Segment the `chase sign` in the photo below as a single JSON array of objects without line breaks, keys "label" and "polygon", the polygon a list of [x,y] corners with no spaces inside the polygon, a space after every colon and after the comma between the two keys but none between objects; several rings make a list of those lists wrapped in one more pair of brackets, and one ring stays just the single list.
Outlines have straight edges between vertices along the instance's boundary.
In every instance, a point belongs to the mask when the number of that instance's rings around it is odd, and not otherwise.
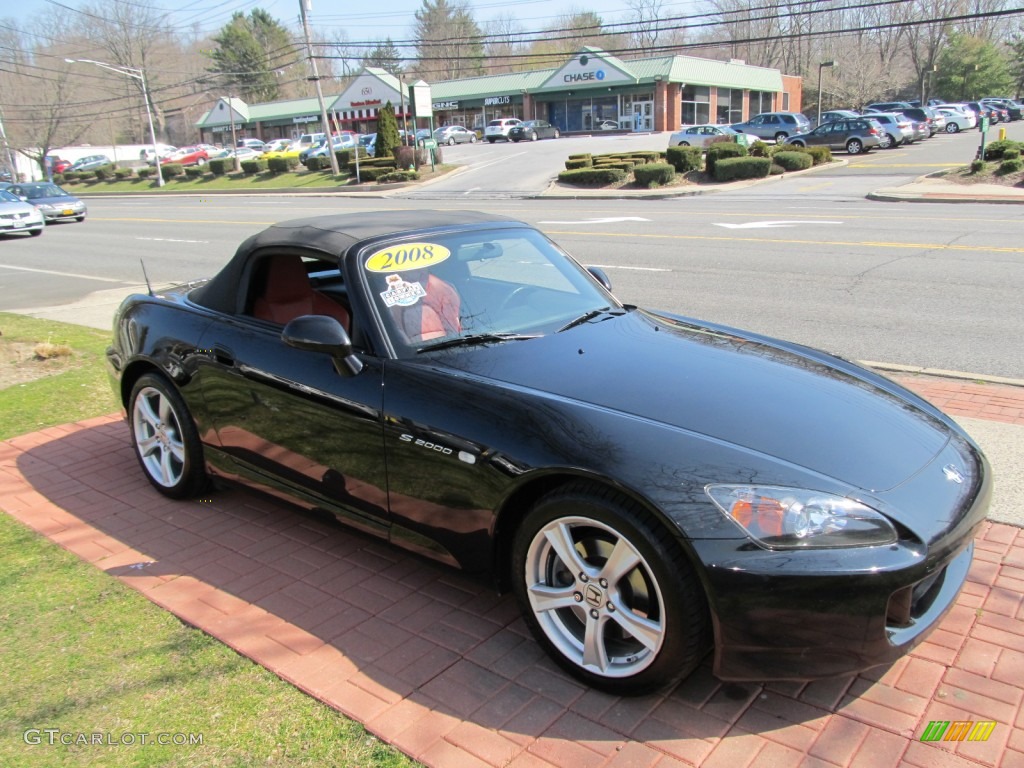
[{"label": "chase sign", "polygon": [[615,83],[637,83],[637,78],[625,68],[625,64],[610,56],[585,54],[575,56],[568,61],[546,81],[542,87],[546,89],[562,89],[568,86],[603,86]]}]

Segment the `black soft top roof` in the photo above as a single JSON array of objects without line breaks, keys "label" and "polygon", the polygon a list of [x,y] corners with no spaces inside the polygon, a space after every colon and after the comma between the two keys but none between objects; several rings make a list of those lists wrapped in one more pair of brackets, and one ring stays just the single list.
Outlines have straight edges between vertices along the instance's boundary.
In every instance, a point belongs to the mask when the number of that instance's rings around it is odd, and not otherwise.
[{"label": "black soft top roof", "polygon": [[328,215],[285,221],[276,224],[242,242],[234,256],[216,276],[190,294],[191,300],[208,308],[227,313],[236,313],[240,285],[252,253],[266,249],[302,248],[336,266],[353,245],[373,238],[422,230],[480,225],[491,222],[500,224],[519,223],[505,216],[474,211],[400,210]]}]

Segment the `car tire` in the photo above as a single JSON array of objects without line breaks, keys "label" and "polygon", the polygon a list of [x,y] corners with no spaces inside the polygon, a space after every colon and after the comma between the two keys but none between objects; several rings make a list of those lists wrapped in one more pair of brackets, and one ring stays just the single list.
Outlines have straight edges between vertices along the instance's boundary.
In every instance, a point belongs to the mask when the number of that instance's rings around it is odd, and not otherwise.
[{"label": "car tire", "polygon": [[959,125],[953,122],[947,123],[947,124],[945,129],[947,133],[954,134],[959,132]]},{"label": "car tire", "polygon": [[776,144],[781,144],[785,142],[788,137],[788,133],[780,131],[776,133],[774,137]]},{"label": "car tire", "polygon": [[804,142],[800,140],[794,140],[790,142],[788,142],[788,143],[793,146],[804,147],[806,146],[805,142]]},{"label": "car tire", "polygon": [[894,146],[892,137],[888,133],[884,133],[884,138],[880,140],[879,145],[878,145],[880,149],[888,149]]},{"label": "car tire", "polygon": [[532,131],[530,136],[530,140],[534,142],[538,140],[539,137],[536,131]]},{"label": "car tire", "polygon": [[75,221],[80,223],[85,221],[86,216],[82,215],[81,216],[77,216],[75,217]]},{"label": "car tire", "polygon": [[488,143],[489,143],[493,144],[495,141],[495,139],[490,137],[487,138]]},{"label": "car tire", "polygon": [[556,139],[560,138],[560,130],[556,129],[553,134],[553,138]]},{"label": "car tire", "polygon": [[40,228],[38,229],[30,230],[30,235],[33,237],[37,237],[43,234],[43,230],[44,229]]},{"label": "car tire", "polygon": [[203,158],[198,158],[196,164],[197,166],[201,167],[205,165],[207,161]]},{"label": "car tire", "polygon": [[680,141],[677,146],[685,147],[689,147],[690,146],[689,142],[684,141]]},{"label": "car tire", "polygon": [[470,138],[470,142],[471,144],[476,143],[477,139],[477,138],[474,133],[474,135]]},{"label": "car tire", "polygon": [[[695,572],[669,530],[640,505],[610,490],[575,482],[541,498],[522,521],[514,536],[512,555],[513,586],[526,622],[539,643],[561,667],[588,685],[616,695],[637,695],[667,688],[694,671],[709,648],[709,620],[705,597]],[[621,571],[607,566],[620,560],[626,558]]]},{"label": "car tire", "polygon": [[861,154],[864,150],[862,142],[857,139],[850,139],[846,145],[847,152],[852,155],[856,155]]},{"label": "car tire", "polygon": [[454,137],[449,137],[448,141],[447,142],[448,146],[452,146],[456,143]]},{"label": "car tire", "polygon": [[128,404],[129,423],[134,451],[147,479],[162,495],[178,499],[194,496],[207,486],[207,478],[201,444],[197,429],[184,401],[174,386],[161,374],[149,373],[140,377],[133,387]]}]

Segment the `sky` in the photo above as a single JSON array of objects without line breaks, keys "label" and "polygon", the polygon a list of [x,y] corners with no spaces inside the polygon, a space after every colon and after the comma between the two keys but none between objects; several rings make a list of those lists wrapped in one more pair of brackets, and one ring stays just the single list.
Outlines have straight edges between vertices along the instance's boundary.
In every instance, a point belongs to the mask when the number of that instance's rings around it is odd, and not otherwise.
[{"label": "sky", "polygon": [[[309,14],[311,25],[320,30],[345,30],[349,42],[361,42],[390,37],[396,41],[410,39],[415,11],[422,7],[422,0],[310,0],[312,8]],[[605,23],[623,22],[630,12],[627,0],[515,0],[514,4],[503,0],[469,0],[476,22],[483,27],[487,21],[511,14],[525,31],[538,30],[550,25],[560,16],[584,10],[595,11]],[[260,6],[285,24],[298,26],[300,0],[148,0],[156,8],[171,9],[173,26],[199,25],[203,31],[214,33],[237,11],[245,13]],[[0,20],[12,17],[23,24],[32,18],[59,12],[65,8],[80,9],[89,6],[102,6],[105,0],[3,0],[0,4]],[[695,10],[701,0],[662,0],[661,17],[679,15]]]}]

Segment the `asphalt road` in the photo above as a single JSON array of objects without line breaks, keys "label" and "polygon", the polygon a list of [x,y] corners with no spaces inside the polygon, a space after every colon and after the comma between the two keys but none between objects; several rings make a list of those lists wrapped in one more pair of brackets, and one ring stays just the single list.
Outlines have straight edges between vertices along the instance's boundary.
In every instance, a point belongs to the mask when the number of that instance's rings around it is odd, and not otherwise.
[{"label": "asphalt road", "polygon": [[[580,139],[521,144],[467,145],[446,150],[445,161],[457,162],[456,152],[477,153],[473,166],[451,178],[463,192],[419,190],[402,200],[313,197],[220,197],[91,199],[88,221],[51,227],[39,238],[10,238],[0,243],[0,310],[73,303],[94,291],[128,292],[142,283],[141,258],[154,285],[213,275],[244,238],[275,221],[309,215],[411,208],[471,208],[510,215],[537,225],[582,262],[605,267],[621,300],[731,324],[817,346],[851,358],[1024,378],[1024,351],[1019,294],[1024,282],[1023,206],[878,203],[863,199],[868,190],[906,182],[944,163],[940,156],[972,154],[978,134],[938,137],[925,145],[853,158],[847,167],[712,195],[658,200],[572,200],[522,199],[523,191],[501,190],[516,168],[552,167],[540,152],[566,156]],[[1014,123],[1010,137],[1024,138],[1024,123]],[[474,190],[473,177],[493,181]]]}]

